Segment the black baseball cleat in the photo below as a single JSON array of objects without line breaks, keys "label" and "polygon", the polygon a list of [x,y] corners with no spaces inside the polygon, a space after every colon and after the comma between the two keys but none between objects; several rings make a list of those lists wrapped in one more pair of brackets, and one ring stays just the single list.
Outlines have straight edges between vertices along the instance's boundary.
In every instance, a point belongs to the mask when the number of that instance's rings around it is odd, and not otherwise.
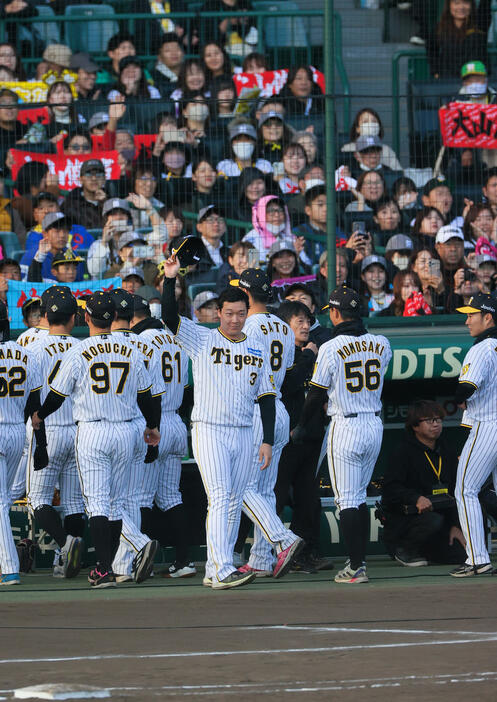
[{"label": "black baseball cleat", "polygon": [[112,587],[116,587],[116,580],[113,572],[109,571],[104,572],[100,572],[97,568],[95,568],[89,572],[88,580],[91,586],[95,589]]},{"label": "black baseball cleat", "polygon": [[133,577],[136,583],[140,583],[146,580],[151,574],[153,569],[154,559],[159,543],[157,540],[151,540],[140,550],[133,561],[132,568]]},{"label": "black baseball cleat", "polygon": [[463,564],[459,566],[450,572],[450,575],[454,577],[459,577],[459,578],[485,574],[494,574],[495,572],[493,567],[491,563],[487,563],[483,564],[478,564],[474,565],[470,564]]},{"label": "black baseball cleat", "polygon": [[402,548],[398,548],[395,552],[395,560],[404,566],[413,567],[420,567],[427,566],[428,562],[426,558],[419,554],[413,552],[409,552]]},{"label": "black baseball cleat", "polygon": [[[256,576],[255,572],[244,573],[239,570],[236,570],[221,581],[212,578],[211,586],[213,590],[230,589],[248,584],[254,580]],[[204,577],[204,585],[206,579]]]}]

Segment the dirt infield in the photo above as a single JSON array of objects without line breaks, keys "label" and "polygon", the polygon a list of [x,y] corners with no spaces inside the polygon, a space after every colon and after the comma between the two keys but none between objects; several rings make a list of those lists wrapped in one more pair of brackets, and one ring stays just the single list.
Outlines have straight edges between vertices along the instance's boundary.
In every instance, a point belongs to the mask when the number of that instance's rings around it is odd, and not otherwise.
[{"label": "dirt infield", "polygon": [[156,578],[140,586],[125,584],[113,590],[89,591],[83,574],[73,581],[58,581],[43,573],[24,577],[22,586],[1,590],[0,699],[12,699],[15,687],[51,682],[85,682],[111,690],[111,700],[182,699],[251,700],[264,694],[264,699],[291,700],[329,700],[338,695],[348,700],[468,699],[468,693],[483,701],[497,699],[497,616],[496,601],[497,577],[485,576],[460,580],[447,577],[447,568],[408,569],[385,562],[373,562],[369,567],[371,583],[351,586],[331,583],[332,571],[312,576],[290,575],[280,581],[264,579],[242,589],[216,592],[201,586],[201,576],[179,583]]}]

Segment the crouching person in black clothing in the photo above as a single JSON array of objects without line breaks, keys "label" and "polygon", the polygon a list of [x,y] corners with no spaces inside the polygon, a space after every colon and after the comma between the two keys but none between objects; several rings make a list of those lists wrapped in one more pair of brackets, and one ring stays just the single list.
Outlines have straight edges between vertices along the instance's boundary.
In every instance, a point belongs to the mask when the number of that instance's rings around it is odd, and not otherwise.
[{"label": "crouching person in black clothing", "polygon": [[384,540],[390,552],[404,566],[421,566],[429,563],[455,564],[463,562],[465,557],[465,541],[460,529],[456,504],[453,497],[458,461],[456,453],[441,437],[443,419],[446,411],[437,402],[420,400],[409,405],[404,437],[391,454],[384,480],[382,502],[385,515]]}]

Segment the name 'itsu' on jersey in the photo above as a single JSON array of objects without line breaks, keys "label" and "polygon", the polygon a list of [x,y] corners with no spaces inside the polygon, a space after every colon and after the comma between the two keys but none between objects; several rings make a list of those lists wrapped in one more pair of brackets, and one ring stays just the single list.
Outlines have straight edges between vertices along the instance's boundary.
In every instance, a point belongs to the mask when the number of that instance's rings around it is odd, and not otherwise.
[{"label": "name 'itsu' on jersey", "polygon": [[244,326],[244,331],[248,336],[256,338],[265,350],[269,360],[274,383],[277,393],[277,399],[281,398],[281,388],[287,371],[294,365],[295,345],[295,337],[291,328],[284,321],[272,314],[266,313],[259,313],[248,316]]},{"label": "name 'itsu' on jersey", "polygon": [[[53,383],[59,372],[63,361],[67,353],[71,348],[80,342],[76,339],[68,335],[58,334],[54,335],[48,334],[42,336],[34,346],[33,353],[37,358],[43,384],[40,395],[41,403],[44,401],[49,391],[49,386]],[[48,416],[45,421],[47,426],[59,426],[74,425],[72,407],[72,402],[69,397],[56,412]]]},{"label": "name 'itsu' on jersey", "polygon": [[225,336],[219,328],[209,329],[196,324],[187,318],[181,317],[176,337],[192,360],[192,364],[195,392],[195,401],[191,421],[228,426],[253,426],[254,400],[266,394],[275,395],[275,389],[272,381],[269,361],[257,339],[245,335],[238,341],[234,341]]},{"label": "name 'itsu' on jersey", "polygon": [[328,390],[328,416],[340,415],[345,416],[355,413],[377,412],[381,410],[381,395],[385,373],[392,355],[390,345],[386,337],[379,335],[365,334],[360,336],[340,335],[327,342],[320,347],[311,382],[312,385]]},{"label": "name 'itsu' on jersey", "polygon": [[495,338],[487,338],[472,346],[465,357],[459,378],[459,383],[466,383],[472,386],[475,391],[466,401],[466,409],[463,417],[462,424],[471,426],[473,422],[482,421],[495,421],[497,417],[497,385],[495,381],[497,374],[497,342]]},{"label": "name 'itsu' on jersey", "polygon": [[[177,411],[181,405],[185,387],[188,383],[188,357],[174,337],[161,329],[146,329],[138,337],[145,340],[148,345],[154,347],[154,365],[166,388],[166,392],[162,397],[161,412]],[[149,365],[149,371],[153,377],[152,369]]]},{"label": "name 'itsu' on jersey", "polygon": [[0,423],[5,424],[19,424],[24,423],[24,410],[30,392],[40,389],[42,384],[37,359],[33,354],[13,341],[0,342]]},{"label": "name 'itsu' on jersey", "polygon": [[121,339],[113,339],[111,334],[99,334],[86,339],[68,351],[57,375],[49,388],[59,395],[72,397],[74,420],[83,422],[100,421],[117,422],[130,421],[136,417],[136,401],[138,393],[145,392],[151,388],[151,382],[143,360],[142,354],[128,342]]}]

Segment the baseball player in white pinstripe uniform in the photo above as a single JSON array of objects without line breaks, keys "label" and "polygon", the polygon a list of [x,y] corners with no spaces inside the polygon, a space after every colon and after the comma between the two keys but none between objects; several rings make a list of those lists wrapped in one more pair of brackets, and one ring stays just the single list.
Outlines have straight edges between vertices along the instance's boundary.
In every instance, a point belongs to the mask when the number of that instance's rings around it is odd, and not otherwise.
[{"label": "baseball player in white pinstripe uniform", "polygon": [[330,319],[334,326],[334,337],[320,347],[311,383],[311,389],[307,397],[299,424],[292,432],[293,441],[299,440],[309,418],[328,395],[328,415],[332,416],[328,442],[328,461],[331,481],[340,517],[340,525],[350,561],[335,577],[335,581],[341,583],[360,583],[368,581],[365,561],[369,527],[369,514],[366,503],[366,492],[381,446],[383,427],[380,417],[382,388],[385,374],[392,355],[389,343],[385,336],[369,334],[360,320],[361,297],[352,289],[342,286],[332,291],[329,300]]},{"label": "baseball player in white pinstripe uniform", "polygon": [[[47,418],[46,429],[49,465],[40,471],[34,470],[32,456],[28,459],[27,486],[28,507],[33,511],[36,522],[54,539],[58,546],[58,552],[54,569],[54,577],[75,577],[79,572],[84,545],[82,538],[85,526],[84,507],[76,465],[74,445],[76,430],[72,413],[72,404],[69,399],[58,411]],[[43,335],[37,343],[31,345],[38,362],[43,383],[41,398],[42,402],[48,393],[50,383],[54,381],[66,354],[79,341],[69,336],[74,326],[77,303],[69,288],[55,287],[54,294],[46,296],[47,316],[50,325],[49,334]],[[63,526],[58,513],[51,505],[56,485],[60,487],[60,502],[64,519]]]},{"label": "baseball player in white pinstripe uniform", "polygon": [[[9,512],[12,499],[11,492],[12,482],[22,453],[25,437],[24,417],[26,409],[32,413],[39,405],[40,375],[37,361],[28,350],[22,348],[15,342],[9,340],[10,333],[7,309],[4,303],[0,301],[0,488],[0,585],[14,585],[20,583],[19,572],[19,560],[15,546],[10,523]],[[41,445],[36,448],[35,457],[37,468],[47,464],[46,447],[42,461],[40,455]],[[37,435],[37,442],[43,431]]]},{"label": "baseball player in white pinstripe uniform", "polygon": [[467,314],[466,324],[475,343],[465,356],[459,378],[455,401],[464,410],[462,425],[471,428],[459,460],[455,492],[461,528],[466,542],[467,561],[450,573],[455,577],[465,577],[493,572],[485,542],[485,535],[481,508],[478,495],[486,479],[491,475],[497,487],[497,444],[496,440],[497,418],[497,386],[495,381],[497,374],[497,300],[496,294],[477,293],[465,307],[458,308],[459,312]]},{"label": "baseball player in white pinstripe uniform", "polygon": [[58,286],[53,286],[45,291],[40,298],[35,297],[26,300],[23,306],[23,318],[25,315],[25,311],[33,307],[39,306],[40,310],[40,319],[38,323],[35,327],[30,327],[21,333],[17,338],[16,342],[22,346],[27,346],[37,341],[42,336],[49,333],[47,332],[49,327],[46,315],[46,297],[49,291]]},{"label": "baseball player in white pinstripe uniform", "polygon": [[[136,440],[133,457],[130,466],[122,522],[122,527],[119,547],[113,562],[113,569],[118,583],[134,580],[138,583],[142,582],[151,574],[151,568],[143,569],[142,563],[146,562],[152,564],[159,544],[155,539],[151,539],[141,531],[140,493],[144,473],[149,470],[150,456],[146,459],[146,446],[143,441],[143,432],[146,423],[137,405],[135,407]],[[133,295],[119,287],[111,292],[116,306],[116,317],[111,328],[113,337],[122,338],[137,348],[142,355],[152,383],[151,392],[153,397],[160,405],[161,397],[166,388],[163,381],[157,353],[154,363],[154,348],[138,339],[137,335],[130,331],[130,322],[133,316],[134,302]],[[158,452],[156,447],[149,447],[148,451]],[[156,415],[160,418],[160,409]]]},{"label": "baseball player in white pinstripe uniform", "polygon": [[304,541],[284,526],[276,513],[276,499],[274,491],[281,453],[289,438],[289,416],[281,400],[281,387],[287,371],[294,365],[295,337],[289,326],[278,317],[267,312],[266,304],[271,294],[270,282],[266,274],[259,269],[246,269],[238,279],[231,281],[231,285],[238,286],[247,293],[249,300],[249,312],[243,330],[250,338],[256,338],[269,359],[273,379],[277,395],[275,406],[276,413],[273,452],[271,464],[262,472],[258,459],[258,450],[262,440],[262,427],[259,405],[255,405],[253,425],[254,437],[254,458],[252,475],[244,494],[243,505],[244,512],[254,523],[254,543],[251,549],[248,563],[239,569],[243,572],[255,572],[258,577],[273,576],[274,562],[272,547],[279,547],[279,552],[287,552],[293,559],[304,546]]},{"label": "baseball player in white pinstripe uniform", "polygon": [[[266,468],[271,462],[275,413],[274,405],[275,391],[271,377],[269,361],[257,339],[245,335],[242,330],[248,312],[248,298],[242,290],[231,287],[222,293],[218,301],[220,328],[208,329],[178,316],[174,290],[174,281],[180,267],[179,261],[173,255],[164,264],[165,276],[162,303],[162,319],[192,359],[195,399],[192,417],[192,438],[194,455],[200,471],[208,499],[208,513],[206,526],[208,555],[204,585],[217,589],[226,589],[246,584],[254,579],[255,573],[243,573],[233,567],[233,549],[238,531],[243,496],[252,470],[253,423],[254,401],[259,400],[263,429],[263,442],[259,450],[259,458],[262,468]],[[289,565],[284,555],[278,563],[283,572]]]},{"label": "baseball player in white pinstripe uniform", "polygon": [[44,419],[61,406],[65,398],[70,395],[73,401],[73,416],[78,426],[76,437],[76,457],[86,510],[90,519],[90,530],[97,557],[97,566],[90,572],[89,581],[93,588],[115,586],[116,582],[111,565],[119,544],[129,468],[136,441],[135,405],[137,401],[148,425],[144,433],[145,443],[157,445],[160,438],[150,389],[151,382],[140,352],[122,338],[113,339],[110,328],[116,314],[115,302],[109,293],[96,292],[87,299],[85,319],[90,331],[90,337],[68,351],[57,375],[50,385],[50,391],[41,408],[32,418],[34,429],[40,427]]},{"label": "baseball player in white pinstripe uniform", "polygon": [[[142,481],[140,503],[142,507],[142,516],[159,523],[160,530],[171,534],[176,551],[175,560],[161,575],[168,578],[180,578],[191,577],[196,574],[195,566],[189,559],[188,524],[180,492],[181,464],[182,458],[187,452],[187,429],[178,413],[188,381],[188,357],[176,340],[163,329],[146,328],[138,335],[149,345],[153,347],[158,361],[158,369],[167,388],[161,399],[161,439],[158,449],[158,459],[142,472]],[[136,295],[134,324],[139,324],[147,317],[155,327],[155,320],[151,320],[148,302]],[[154,503],[158,509],[152,511]]]}]

